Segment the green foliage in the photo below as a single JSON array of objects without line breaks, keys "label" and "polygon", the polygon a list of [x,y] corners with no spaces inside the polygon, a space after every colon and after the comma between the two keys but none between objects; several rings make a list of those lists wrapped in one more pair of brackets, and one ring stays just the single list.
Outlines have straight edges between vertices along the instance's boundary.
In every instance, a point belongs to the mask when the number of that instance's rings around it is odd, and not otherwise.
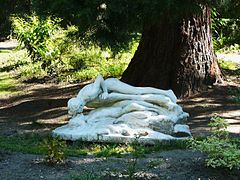
[{"label": "green foliage", "polygon": [[238,53],[240,50],[240,44],[236,44],[234,41],[236,40],[233,41],[234,44],[229,44],[231,45],[227,44],[223,44],[223,48],[219,49],[215,49],[220,53]]},{"label": "green foliage", "polygon": [[116,54],[109,48],[102,48],[98,45],[92,42],[85,44],[80,41],[76,41],[75,44],[68,44],[69,49],[67,54],[66,52],[62,57],[63,61],[65,65],[65,68],[69,73],[61,77],[61,80],[70,81],[70,82],[78,80],[83,81],[81,80],[91,79],[95,78],[98,74],[100,74],[106,77],[111,76],[116,77],[120,77],[123,72],[124,71],[133,55],[133,54],[136,49],[138,44],[138,40],[134,40],[129,44],[128,49],[123,49]]},{"label": "green foliage", "polygon": [[74,174],[70,175],[71,176],[67,179],[72,180],[101,180],[102,178],[94,173],[95,172],[83,172],[85,173],[78,174]]},{"label": "green foliage", "polygon": [[213,44],[215,49],[222,52],[222,51],[226,52],[227,51],[238,51],[240,48],[240,19],[238,18],[231,18],[222,16],[216,9],[213,9],[212,14],[212,28]]},{"label": "green foliage", "polygon": [[219,131],[223,129],[224,131],[228,126],[229,124],[228,123],[225,119],[218,116],[215,116],[210,119],[210,123],[208,125],[213,128],[215,128],[215,131],[213,132],[218,131]]},{"label": "green foliage", "polygon": [[215,116],[210,119],[210,123],[208,124],[212,129],[213,131],[213,135],[219,138],[223,138],[226,139],[228,138],[228,134],[229,134],[226,130],[229,124],[228,123],[225,119],[217,116]]},{"label": "green foliage", "polygon": [[16,0],[12,1],[6,0],[1,0],[0,13],[0,23],[1,21],[0,29],[0,41],[2,37],[7,38],[10,34],[11,36],[11,23],[9,20],[9,16],[10,18],[11,14],[28,14],[30,9],[30,5],[29,0]]},{"label": "green foliage", "polygon": [[237,66],[238,64],[234,62],[230,61],[222,60],[224,59],[220,59],[219,58],[218,63],[221,69],[226,70],[233,70],[231,71],[237,70]]},{"label": "green foliage", "polygon": [[[68,142],[66,148],[64,148],[64,151],[67,156],[77,156],[81,155],[94,154],[98,156],[106,156],[104,157],[113,156],[121,156],[125,154],[132,153],[136,156],[140,157],[148,153],[164,150],[177,149],[186,149],[187,145],[187,141],[174,141],[160,142],[153,146],[141,145],[135,143],[127,144],[114,144],[94,143],[78,141]],[[48,143],[51,139],[48,134],[42,135],[31,133],[33,134],[19,135],[6,137],[0,136],[0,148],[4,150],[20,152],[26,153],[41,154],[46,154],[48,151]]]},{"label": "green foliage", "polygon": [[215,168],[222,167],[231,169],[236,168],[236,169],[240,169],[240,146],[239,142],[231,140],[228,135],[229,134],[226,130],[227,126],[225,119],[218,117],[212,117],[209,125],[213,128],[215,128],[212,135],[211,135],[205,139],[201,140],[192,139],[190,142],[190,146],[192,149],[199,150],[208,154],[208,158],[206,161],[208,166]]},{"label": "green foliage", "polygon": [[233,102],[240,104],[240,88],[238,87],[232,88],[234,87],[230,87],[229,89],[228,87],[228,92],[232,97]]},{"label": "green foliage", "polygon": [[37,16],[30,16],[27,18],[22,18],[14,16],[12,20],[14,31],[19,42],[26,48],[29,55],[33,63],[37,62],[41,62],[41,66],[45,71],[48,67],[49,72],[54,70],[53,63],[53,61],[61,61],[60,56],[61,52],[57,45],[58,45],[57,40],[63,36],[63,30],[60,28],[59,23],[61,20],[57,18],[47,17],[46,19],[42,19]]},{"label": "green foliage", "polygon": [[74,26],[70,26],[66,29],[60,28],[60,21],[61,20],[49,17],[45,19],[36,16],[32,16],[27,19],[16,17],[12,18],[16,33],[19,40],[23,43],[26,48],[31,60],[25,57],[22,57],[15,61],[11,60],[7,61],[16,69],[17,67],[21,76],[26,78],[51,76],[52,77],[58,77],[59,80],[64,81],[79,81],[95,78],[99,73],[106,77],[108,76],[119,77],[125,69],[137,47],[139,38],[134,39],[117,52],[117,53],[108,47],[101,47],[97,42],[85,41],[85,39],[79,39],[73,34],[79,30]]},{"label": "green foliage", "polygon": [[[96,41],[111,47],[116,47],[124,44],[130,41],[137,33],[142,32],[144,24],[149,24],[159,20],[160,18],[168,16],[168,20],[177,20],[188,17],[193,13],[195,14],[201,12],[201,8],[200,3],[208,3],[211,1],[185,0],[149,0],[151,1],[139,0],[135,1],[129,0],[115,0],[113,1],[109,0],[103,1],[99,0],[83,1],[72,0],[50,1],[52,0],[39,1],[35,0],[33,3],[33,9],[35,9],[36,13],[42,15],[50,14],[64,19],[63,25],[73,24],[79,27],[78,35],[85,38],[89,37],[91,41]],[[63,9],[60,12],[59,9]]]},{"label": "green foliage", "polygon": [[132,147],[125,144],[101,144],[103,145],[97,147],[99,148],[95,150],[97,150],[95,154],[98,156],[108,157],[111,156],[121,156],[121,154],[128,153],[133,151]]},{"label": "green foliage", "polygon": [[62,163],[64,160],[64,150],[66,147],[66,141],[65,141],[59,137],[55,137],[57,138],[49,138],[49,139],[44,141],[44,145],[46,146],[48,151],[47,150],[47,155],[45,159],[48,164],[55,164]]}]

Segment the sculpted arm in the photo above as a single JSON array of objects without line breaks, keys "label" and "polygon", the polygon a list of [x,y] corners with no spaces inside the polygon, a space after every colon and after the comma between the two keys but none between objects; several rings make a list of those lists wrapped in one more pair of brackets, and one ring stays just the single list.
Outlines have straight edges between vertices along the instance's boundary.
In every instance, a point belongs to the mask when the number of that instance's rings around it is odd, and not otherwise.
[{"label": "sculpted arm", "polygon": [[108,91],[106,84],[102,76],[100,75],[98,75],[95,81],[96,84],[98,84],[98,86],[102,89],[103,93],[107,93]]},{"label": "sculpted arm", "polygon": [[107,98],[108,94],[108,89],[106,84],[105,81],[101,75],[98,75],[96,79],[95,83],[97,83],[99,87],[102,91],[101,95],[100,93],[100,98],[105,99]]}]

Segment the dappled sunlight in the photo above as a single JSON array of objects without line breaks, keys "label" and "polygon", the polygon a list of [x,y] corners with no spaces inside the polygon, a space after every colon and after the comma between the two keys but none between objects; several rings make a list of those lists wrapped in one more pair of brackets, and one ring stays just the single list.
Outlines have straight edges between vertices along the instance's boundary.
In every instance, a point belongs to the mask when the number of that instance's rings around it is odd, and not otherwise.
[{"label": "dappled sunlight", "polygon": [[102,162],[106,159],[104,157],[100,157],[98,158],[90,159],[86,158],[85,160],[85,158],[76,160],[75,163],[75,165],[86,164],[97,163]]},{"label": "dappled sunlight", "polygon": [[14,93],[18,92],[18,88],[19,84],[17,81],[17,80],[14,79],[12,75],[5,72],[0,72],[0,97],[3,96],[5,96],[7,94]]},{"label": "dappled sunlight", "polygon": [[183,107],[184,111],[189,112],[190,116],[187,123],[190,127],[193,136],[206,136],[210,131],[208,124],[210,121],[211,117],[216,116],[222,117],[222,118],[226,119],[229,124],[230,124],[229,128],[229,132],[234,133],[239,133],[240,118],[240,104],[235,103],[232,99],[231,95],[229,94],[228,90],[231,86],[215,86],[206,92],[203,92],[199,94],[180,101],[180,103]]},{"label": "dappled sunlight", "polygon": [[51,133],[52,128],[50,128],[44,127],[46,128],[41,128],[31,129],[27,129],[19,131],[18,130],[18,135],[31,134],[43,134],[41,135],[45,134],[49,134],[50,131]]}]

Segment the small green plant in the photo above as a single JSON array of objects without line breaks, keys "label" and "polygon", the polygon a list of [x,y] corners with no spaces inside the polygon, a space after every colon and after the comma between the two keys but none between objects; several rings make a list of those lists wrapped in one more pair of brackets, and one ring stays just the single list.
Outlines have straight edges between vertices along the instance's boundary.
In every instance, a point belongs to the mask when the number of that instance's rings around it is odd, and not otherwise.
[{"label": "small green plant", "polygon": [[161,157],[160,159],[156,159],[148,162],[148,166],[147,164],[148,168],[152,169],[150,168],[154,168],[162,164],[163,164],[164,161]]},{"label": "small green plant", "polygon": [[133,150],[131,154],[132,154],[132,158],[129,158],[127,161],[127,173],[128,179],[132,180],[135,179],[135,175],[137,168],[137,166],[139,158],[144,156],[146,152],[146,148],[144,144],[140,143],[138,142],[140,141],[138,141],[141,136],[136,136],[134,141],[131,144]]},{"label": "small green plant", "polygon": [[47,157],[46,155],[45,160],[49,165],[63,163],[65,157],[64,155],[64,151],[66,147],[66,141],[60,138],[61,137],[57,137],[55,138],[49,138],[49,139],[44,141],[45,146],[47,146]]},{"label": "small green plant", "polygon": [[97,175],[93,172],[85,172],[83,173],[79,174],[81,175],[78,174],[74,174],[70,175],[70,176],[69,180],[100,180],[101,178],[101,177]]},{"label": "small green plant", "polygon": [[206,161],[208,167],[209,166],[215,168],[221,167],[225,168],[234,169],[232,168],[240,169],[240,148],[239,143],[237,143],[230,138],[229,139],[229,134],[226,130],[228,124],[227,123],[225,119],[216,116],[211,118],[211,122],[209,124],[213,130],[213,134],[208,137],[207,138],[202,140],[198,140],[194,139],[190,140],[190,148],[201,151],[207,153],[208,157]]},{"label": "small green plant", "polygon": [[231,95],[233,102],[240,104],[240,88],[238,87],[236,88],[229,88],[228,91],[229,95]]},{"label": "small green plant", "polygon": [[210,123],[208,124],[211,128],[213,131],[213,135],[217,137],[224,138],[226,138],[224,139],[228,138],[229,133],[226,130],[229,124],[228,123],[225,119],[218,116],[215,116],[210,119]]},{"label": "small green plant", "polygon": [[55,56],[59,53],[56,51],[51,51],[48,45],[51,38],[60,27],[58,24],[60,20],[58,19],[54,19],[54,21],[51,17],[45,18],[47,19],[42,19],[37,16],[29,16],[28,18],[12,17],[12,19],[14,30],[17,36],[17,38],[24,46],[27,50],[33,62],[41,61],[42,63],[43,68],[45,68],[50,64],[48,56],[53,55]]}]

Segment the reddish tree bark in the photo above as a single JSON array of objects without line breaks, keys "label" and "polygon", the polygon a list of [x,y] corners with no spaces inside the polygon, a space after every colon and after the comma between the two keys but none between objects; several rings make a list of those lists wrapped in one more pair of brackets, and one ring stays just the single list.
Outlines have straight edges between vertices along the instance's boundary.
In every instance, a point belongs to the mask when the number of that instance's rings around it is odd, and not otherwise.
[{"label": "reddish tree bark", "polygon": [[202,14],[195,15],[177,22],[167,18],[162,18],[159,22],[145,25],[143,33],[137,50],[128,67],[122,75],[122,81],[137,86],[149,86],[164,89],[172,89],[178,97],[182,97],[191,95],[205,88],[209,85],[211,85],[218,80],[221,80],[221,74],[217,64],[212,44],[211,28],[211,18],[210,9],[204,6]]}]

